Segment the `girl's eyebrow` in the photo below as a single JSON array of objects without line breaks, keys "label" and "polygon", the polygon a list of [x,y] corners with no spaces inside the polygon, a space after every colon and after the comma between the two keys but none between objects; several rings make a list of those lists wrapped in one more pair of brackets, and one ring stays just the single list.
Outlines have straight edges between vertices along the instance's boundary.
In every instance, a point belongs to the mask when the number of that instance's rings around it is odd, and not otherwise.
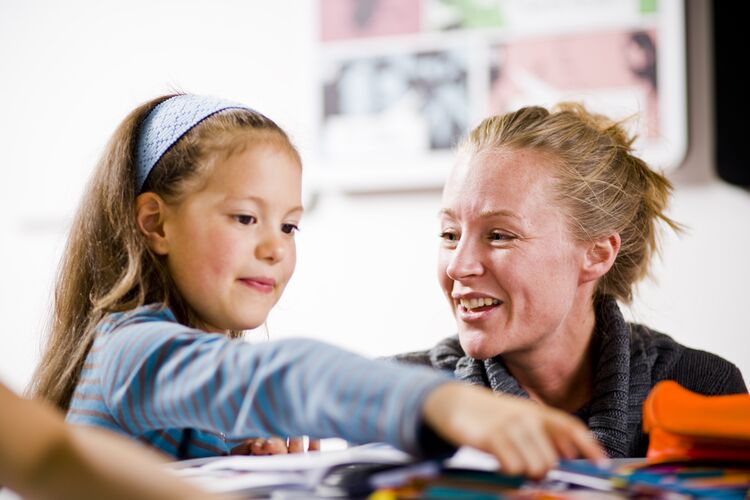
[{"label": "girl's eyebrow", "polygon": [[[240,197],[230,196],[226,197],[225,201],[251,201],[263,207],[267,207],[268,203],[264,198],[256,196],[251,195],[249,196]],[[303,212],[304,208],[300,205],[298,205],[288,210],[286,214],[290,214],[296,212]]]}]

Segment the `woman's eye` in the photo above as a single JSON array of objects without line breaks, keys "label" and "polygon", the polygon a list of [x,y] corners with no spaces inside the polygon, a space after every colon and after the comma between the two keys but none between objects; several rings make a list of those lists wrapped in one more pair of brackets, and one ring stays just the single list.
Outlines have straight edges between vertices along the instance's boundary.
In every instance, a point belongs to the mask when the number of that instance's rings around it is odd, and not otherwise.
[{"label": "woman's eye", "polygon": [[253,224],[257,221],[256,217],[255,217],[251,215],[235,215],[234,217],[240,224],[247,225]]},{"label": "woman's eye", "polygon": [[513,236],[509,234],[497,231],[494,231],[490,233],[489,238],[491,241],[508,241],[514,239],[514,236]]},{"label": "woman's eye", "polygon": [[451,231],[444,231],[440,233],[440,238],[445,241],[452,242],[454,242],[458,240],[457,234]]},{"label": "woman's eye", "polygon": [[288,234],[292,234],[295,232],[299,231],[299,227],[294,224],[289,223],[285,224],[282,224],[281,228],[283,233]]}]

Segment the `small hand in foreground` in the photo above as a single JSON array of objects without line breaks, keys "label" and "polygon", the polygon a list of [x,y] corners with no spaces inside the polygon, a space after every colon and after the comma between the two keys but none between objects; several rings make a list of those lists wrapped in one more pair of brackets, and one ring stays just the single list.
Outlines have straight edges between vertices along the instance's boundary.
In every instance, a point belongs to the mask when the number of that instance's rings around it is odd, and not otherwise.
[{"label": "small hand in foreground", "polygon": [[231,450],[231,455],[271,455],[293,453],[303,453],[307,451],[315,451],[320,449],[320,440],[309,439],[309,447],[305,450],[304,437],[291,437],[286,439],[275,436],[270,438],[253,438],[245,441]]},{"label": "small hand in foreground", "polygon": [[593,436],[579,420],[568,414],[544,405],[512,396],[493,393],[485,389],[458,383],[446,383],[433,391],[426,399],[423,410],[425,420],[437,433],[450,442],[459,445],[467,445],[492,454],[500,461],[503,472],[514,475],[521,474],[537,479],[541,478],[558,463],[559,458],[574,458],[578,456],[598,461],[606,459],[606,456]]}]

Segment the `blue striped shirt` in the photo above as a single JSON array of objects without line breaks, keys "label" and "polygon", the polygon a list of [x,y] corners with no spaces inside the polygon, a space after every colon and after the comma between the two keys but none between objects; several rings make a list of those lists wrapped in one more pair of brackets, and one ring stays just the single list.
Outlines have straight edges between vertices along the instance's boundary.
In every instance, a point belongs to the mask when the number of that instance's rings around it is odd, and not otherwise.
[{"label": "blue striped shirt", "polygon": [[428,393],[449,378],[432,370],[367,359],[311,339],[292,339],[256,344],[190,328],[178,323],[172,312],[157,303],[122,313],[109,314],[99,323],[93,345],[87,357],[72,399],[66,420],[72,423],[99,426],[139,439],[177,458],[192,458],[225,454],[243,439],[253,437],[309,435],[318,438],[337,436],[353,442],[383,441],[416,454],[421,452],[417,434],[421,421],[421,407]]}]

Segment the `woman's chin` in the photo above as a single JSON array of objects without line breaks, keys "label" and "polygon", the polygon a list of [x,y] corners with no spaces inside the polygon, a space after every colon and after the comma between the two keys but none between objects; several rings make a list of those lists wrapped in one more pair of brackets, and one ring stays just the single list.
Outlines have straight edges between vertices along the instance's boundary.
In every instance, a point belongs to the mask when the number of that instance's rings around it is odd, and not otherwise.
[{"label": "woman's chin", "polygon": [[459,341],[464,352],[471,357],[480,360],[488,359],[496,356],[502,353],[502,349],[490,342],[491,338],[486,333],[473,331],[468,331],[464,332],[459,332]]}]

